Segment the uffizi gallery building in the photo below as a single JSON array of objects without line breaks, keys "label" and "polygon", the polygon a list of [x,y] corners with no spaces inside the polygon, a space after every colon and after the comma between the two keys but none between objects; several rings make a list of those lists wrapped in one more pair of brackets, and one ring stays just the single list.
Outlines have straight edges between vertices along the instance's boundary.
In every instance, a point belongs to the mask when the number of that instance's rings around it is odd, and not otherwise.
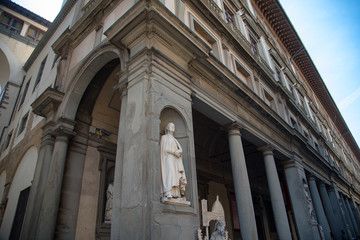
[{"label": "uffizi gallery building", "polygon": [[52,23],[8,0],[0,2],[1,131],[0,168],[0,239],[24,239],[201,240],[255,240],[259,239],[304,240],[338,240],[355,238],[360,235],[360,150],[305,48],[278,0],[65,0],[58,15]]}]

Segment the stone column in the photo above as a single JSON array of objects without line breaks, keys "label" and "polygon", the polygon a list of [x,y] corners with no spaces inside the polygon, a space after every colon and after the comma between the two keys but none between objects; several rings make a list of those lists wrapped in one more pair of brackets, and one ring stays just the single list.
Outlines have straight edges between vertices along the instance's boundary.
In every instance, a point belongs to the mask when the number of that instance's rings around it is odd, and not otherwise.
[{"label": "stone column", "polygon": [[335,186],[332,186],[329,190],[329,196],[331,204],[332,205],[335,217],[338,221],[337,222],[339,229],[340,227],[340,231],[343,230],[350,238],[351,236],[351,231],[349,227],[346,223],[344,214],[340,206],[338,195],[337,190],[336,192]]},{"label": "stone column", "polygon": [[121,188],[122,178],[121,180],[123,167],[122,165],[124,156],[124,148],[126,121],[127,97],[127,83],[121,83],[120,85],[116,86],[116,90],[121,93],[121,105],[118,135],[117,143],[116,158],[114,176],[114,182],[113,203],[111,227],[111,239],[113,240],[120,239],[120,228],[118,227],[121,223],[121,192],[122,186]]},{"label": "stone column", "polygon": [[50,165],[50,161],[54,145],[54,140],[51,135],[52,129],[52,124],[48,124],[43,127],[43,134],[40,147],[39,154],[31,187],[29,196],[21,234],[20,239],[26,240],[27,239],[32,239],[35,237],[38,220],[41,209],[42,199],[43,193],[44,193],[48,170]]},{"label": "stone column", "polygon": [[[61,203],[59,209],[58,224],[57,222],[56,228],[55,239],[59,239],[63,240],[68,239],[75,239],[76,226],[79,207],[83,173],[87,146],[87,139],[89,127],[87,124],[78,123],[83,129],[78,132],[76,136],[72,140],[72,142],[69,148],[68,156],[66,162],[66,170],[64,173],[63,184],[61,198]],[[77,130],[79,127],[77,125]]]},{"label": "stone column", "polygon": [[230,129],[228,133],[229,139],[229,144],[231,160],[234,183],[235,194],[238,212],[241,234],[243,240],[249,240],[258,239],[255,217],[252,199],[250,186],[244,153],[242,143],[240,129],[242,128],[237,124],[233,124]]},{"label": "stone column", "polygon": [[337,239],[341,239],[341,224],[340,224],[335,216],[332,205],[331,204],[330,199],[325,186],[324,182],[320,182],[318,186],[319,186],[320,195],[323,203],[325,212],[327,217],[328,223],[329,221],[330,228],[334,238]]},{"label": "stone column", "polygon": [[311,199],[309,199],[309,193],[306,193],[304,189],[304,184],[306,184],[306,178],[304,170],[299,161],[297,157],[294,158],[297,160],[289,160],[284,167],[286,180],[291,202],[292,207],[294,215],[298,238],[302,240],[320,239],[319,233],[314,229],[316,225],[316,221],[313,216],[313,208],[312,204]]},{"label": "stone column", "polygon": [[325,239],[330,240],[331,240],[331,238],[330,229],[329,229],[327,220],[322,204],[319,193],[317,187],[315,179],[313,176],[310,176],[308,180],[309,184],[309,187],[313,201],[314,206],[316,215],[319,223],[322,227],[324,233]]},{"label": "stone column", "polygon": [[352,210],[352,212],[354,216],[356,224],[359,230],[360,226],[360,221],[358,211],[354,203],[353,199],[349,199],[350,206]]},{"label": "stone column", "polygon": [[349,213],[347,208],[343,197],[341,193],[340,196],[340,206],[343,210],[348,229],[349,229],[351,234],[350,233],[350,237],[354,237],[355,235],[355,233],[354,228],[350,219]]},{"label": "stone column", "polygon": [[344,197],[345,205],[346,209],[347,208],[350,220],[352,224],[355,235],[355,236],[359,235],[359,231],[357,225],[357,224],[354,217],[353,212],[351,208],[349,203],[348,198]]},{"label": "stone column", "polygon": [[268,185],[270,193],[271,202],[275,221],[275,223],[278,234],[280,240],[285,239],[291,239],[291,234],[288,220],[285,206],[282,192],[277,171],[275,162],[273,154],[273,149],[269,146],[263,146],[258,149],[263,152],[264,160],[265,167]]},{"label": "stone column", "polygon": [[42,128],[42,138],[37,162],[29,197],[21,234],[20,239],[26,240],[35,238],[36,232],[38,226],[43,200],[44,193],[46,189],[46,185],[49,174],[49,171],[51,163],[51,158],[53,154],[54,142],[54,138],[53,134],[57,110],[62,101],[64,94],[54,89],[49,87],[33,102],[32,107],[34,113],[45,118],[46,122]]},{"label": "stone column", "polygon": [[37,239],[53,239],[55,231],[57,220],[58,210],[60,201],[63,178],[68,145],[69,138],[74,135],[72,130],[74,123],[70,121],[62,119],[55,131],[54,136],[56,137],[52,155],[50,162],[50,166],[45,188],[39,220],[36,236]]}]

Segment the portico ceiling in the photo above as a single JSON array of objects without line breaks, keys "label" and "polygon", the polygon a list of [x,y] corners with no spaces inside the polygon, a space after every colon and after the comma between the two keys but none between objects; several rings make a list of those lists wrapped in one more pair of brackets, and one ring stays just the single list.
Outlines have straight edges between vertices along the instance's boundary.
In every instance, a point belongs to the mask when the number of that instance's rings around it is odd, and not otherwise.
[{"label": "portico ceiling", "polygon": [[360,161],[360,150],[346,123],[341,114],[329,92],[313,62],[286,14],[278,0],[254,0],[258,7],[269,23],[291,56],[291,58],[299,68],[319,100],[329,115],[332,121],[359,161]]}]

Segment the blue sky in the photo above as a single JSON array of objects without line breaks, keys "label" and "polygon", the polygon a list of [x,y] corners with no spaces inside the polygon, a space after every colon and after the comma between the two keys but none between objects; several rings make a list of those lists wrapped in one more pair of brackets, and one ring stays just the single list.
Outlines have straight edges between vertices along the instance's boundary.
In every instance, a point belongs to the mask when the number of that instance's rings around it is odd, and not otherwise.
[{"label": "blue sky", "polygon": [[335,101],[354,137],[358,144],[360,143],[360,52],[360,1],[356,0],[346,0],[342,1],[336,0],[279,0],[301,39],[317,68],[330,93]]},{"label": "blue sky", "polygon": [[[330,93],[335,101],[354,137],[359,145],[360,141],[360,57],[360,0],[355,0],[279,0],[286,12],[316,66]],[[15,0],[15,2],[51,21],[55,18],[62,4],[62,0]]]},{"label": "blue sky", "polygon": [[57,15],[60,10],[63,0],[10,0],[29,10],[33,12],[50,21],[53,21]]}]

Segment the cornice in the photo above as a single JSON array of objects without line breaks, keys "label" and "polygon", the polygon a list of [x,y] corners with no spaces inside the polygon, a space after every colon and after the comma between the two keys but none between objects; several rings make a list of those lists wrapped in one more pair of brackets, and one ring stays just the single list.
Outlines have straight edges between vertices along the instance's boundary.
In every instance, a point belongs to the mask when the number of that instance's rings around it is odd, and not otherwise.
[{"label": "cornice", "polygon": [[315,94],[327,112],[329,117],[342,135],[343,138],[349,146],[356,157],[359,162],[360,160],[360,150],[352,134],[344,134],[349,131],[348,127],[335,103],[321,77],[315,65],[309,55],[303,44],[278,0],[253,0],[283,44],[286,48],[294,62],[298,67]]},{"label": "cornice", "polygon": [[67,28],[61,35],[52,45],[52,47],[55,53],[63,57],[67,55],[69,51],[79,45],[84,38],[88,36],[89,33],[102,27],[102,22],[104,17],[113,7],[113,6],[119,2],[119,0],[112,1],[110,0],[105,0],[101,1],[93,1],[93,3],[88,6],[85,6],[86,11],[76,23],[75,25],[70,28]]},{"label": "cornice", "polygon": [[78,0],[67,0],[65,4],[62,8],[52,24],[50,26],[46,32],[44,36],[40,41],[26,62],[23,67],[23,69],[27,72],[33,63],[45,46],[47,44],[54,33],[58,28],[70,11],[76,2]]}]

